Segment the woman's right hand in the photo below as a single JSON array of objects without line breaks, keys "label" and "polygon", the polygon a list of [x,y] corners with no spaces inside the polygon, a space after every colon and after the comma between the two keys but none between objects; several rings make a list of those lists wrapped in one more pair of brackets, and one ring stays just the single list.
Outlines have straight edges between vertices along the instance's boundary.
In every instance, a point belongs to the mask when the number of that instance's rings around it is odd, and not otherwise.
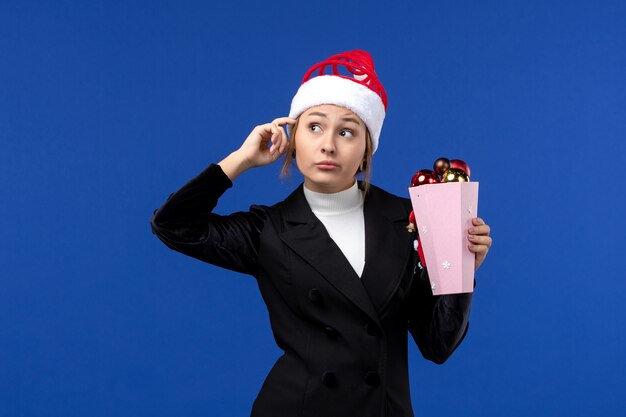
[{"label": "woman's right hand", "polygon": [[289,143],[283,126],[287,124],[295,124],[297,120],[287,117],[281,117],[274,120],[270,123],[263,124],[255,127],[243,143],[238,151],[245,159],[249,167],[258,167],[267,165],[274,162],[284,153],[287,148]]},{"label": "woman's right hand", "polygon": [[255,127],[238,150],[232,153],[218,164],[226,174],[232,181],[244,171],[251,168],[267,165],[278,160],[279,156],[283,154],[289,145],[283,126],[287,124],[295,124],[297,120],[287,117],[281,117],[274,120],[270,123],[263,124]]}]

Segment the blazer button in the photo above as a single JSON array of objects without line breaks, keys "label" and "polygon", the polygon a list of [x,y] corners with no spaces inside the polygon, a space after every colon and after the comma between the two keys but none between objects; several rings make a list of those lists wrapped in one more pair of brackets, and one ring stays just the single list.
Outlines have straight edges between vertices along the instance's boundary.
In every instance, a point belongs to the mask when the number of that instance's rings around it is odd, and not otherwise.
[{"label": "blazer button", "polygon": [[380,378],[377,372],[374,371],[370,371],[366,373],[365,382],[369,385],[374,387],[378,386],[380,382]]},{"label": "blazer button", "polygon": [[320,303],[321,301],[321,294],[319,290],[315,288],[313,288],[309,291],[308,295],[309,299],[314,303]]},{"label": "blazer button", "polygon": [[325,371],[322,375],[322,381],[326,386],[333,387],[337,385],[337,380],[335,374],[331,371]]},{"label": "blazer button", "polygon": [[381,335],[380,331],[377,326],[374,322],[368,322],[366,325],[366,330],[369,335],[374,336],[379,336]]},{"label": "blazer button", "polygon": [[327,336],[331,339],[337,339],[338,335],[338,331],[333,328],[329,326],[328,326],[324,328],[324,330]]}]

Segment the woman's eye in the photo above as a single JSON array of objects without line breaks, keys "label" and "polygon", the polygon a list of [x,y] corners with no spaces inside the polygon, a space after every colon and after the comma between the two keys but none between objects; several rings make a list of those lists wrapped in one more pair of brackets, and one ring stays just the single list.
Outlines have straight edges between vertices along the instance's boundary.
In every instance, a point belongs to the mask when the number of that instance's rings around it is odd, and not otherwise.
[{"label": "woman's eye", "polygon": [[321,129],[321,127],[317,124],[311,124],[309,127],[311,131],[316,132],[320,131]]},{"label": "woman's eye", "polygon": [[340,133],[341,136],[346,137],[352,137],[353,135],[353,133],[349,130],[342,130]]}]

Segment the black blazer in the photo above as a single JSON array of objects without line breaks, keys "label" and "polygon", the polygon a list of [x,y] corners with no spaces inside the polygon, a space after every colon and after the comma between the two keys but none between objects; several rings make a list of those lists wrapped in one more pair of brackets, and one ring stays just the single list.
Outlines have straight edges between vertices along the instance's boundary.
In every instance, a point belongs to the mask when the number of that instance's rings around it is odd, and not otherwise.
[{"label": "black blazer", "polygon": [[283,201],[271,206],[251,205],[249,211],[223,216],[212,213],[218,199],[233,184],[218,165],[212,164],[171,196],[151,217],[151,230],[170,248],[209,263],[254,276],[268,309],[271,326],[276,343],[285,352],[278,359],[265,380],[252,408],[252,417],[406,417],[413,416],[409,387],[407,359],[407,333],[411,334],[424,358],[442,364],[459,345],[467,332],[472,293],[441,296],[433,296],[429,286],[427,272],[417,267],[417,256],[412,244],[417,234],[406,229],[411,208],[410,200],[398,197],[372,185],[364,203],[365,239],[365,264],[361,279],[308,206],[301,185]]}]

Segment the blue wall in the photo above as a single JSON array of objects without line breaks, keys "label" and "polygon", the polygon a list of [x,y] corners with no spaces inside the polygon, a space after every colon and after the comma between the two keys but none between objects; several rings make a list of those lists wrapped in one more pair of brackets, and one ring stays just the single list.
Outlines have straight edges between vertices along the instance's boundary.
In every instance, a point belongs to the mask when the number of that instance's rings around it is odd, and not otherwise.
[{"label": "blue wall", "polygon": [[[181,184],[237,148],[254,126],[285,114],[303,75],[311,64],[342,50],[361,48],[371,51],[391,102],[374,164],[373,183],[403,196],[413,173],[440,156],[467,160],[481,188],[479,214],[492,226],[493,248],[478,272],[469,336],[446,364],[440,367],[422,359],[415,345],[409,345],[411,389],[417,416],[531,416],[623,415],[626,366],[625,342],[624,193],[626,115],[626,1],[543,1],[339,2],[269,2],[59,1],[37,2],[0,0],[0,227],[0,416],[246,416],[266,375],[281,351],[274,345],[265,308],[253,278],[220,269],[169,250],[150,232],[149,217]],[[217,212],[224,213],[282,200],[302,179],[297,175],[285,183],[277,179],[278,164],[244,174],[221,200]]]}]

